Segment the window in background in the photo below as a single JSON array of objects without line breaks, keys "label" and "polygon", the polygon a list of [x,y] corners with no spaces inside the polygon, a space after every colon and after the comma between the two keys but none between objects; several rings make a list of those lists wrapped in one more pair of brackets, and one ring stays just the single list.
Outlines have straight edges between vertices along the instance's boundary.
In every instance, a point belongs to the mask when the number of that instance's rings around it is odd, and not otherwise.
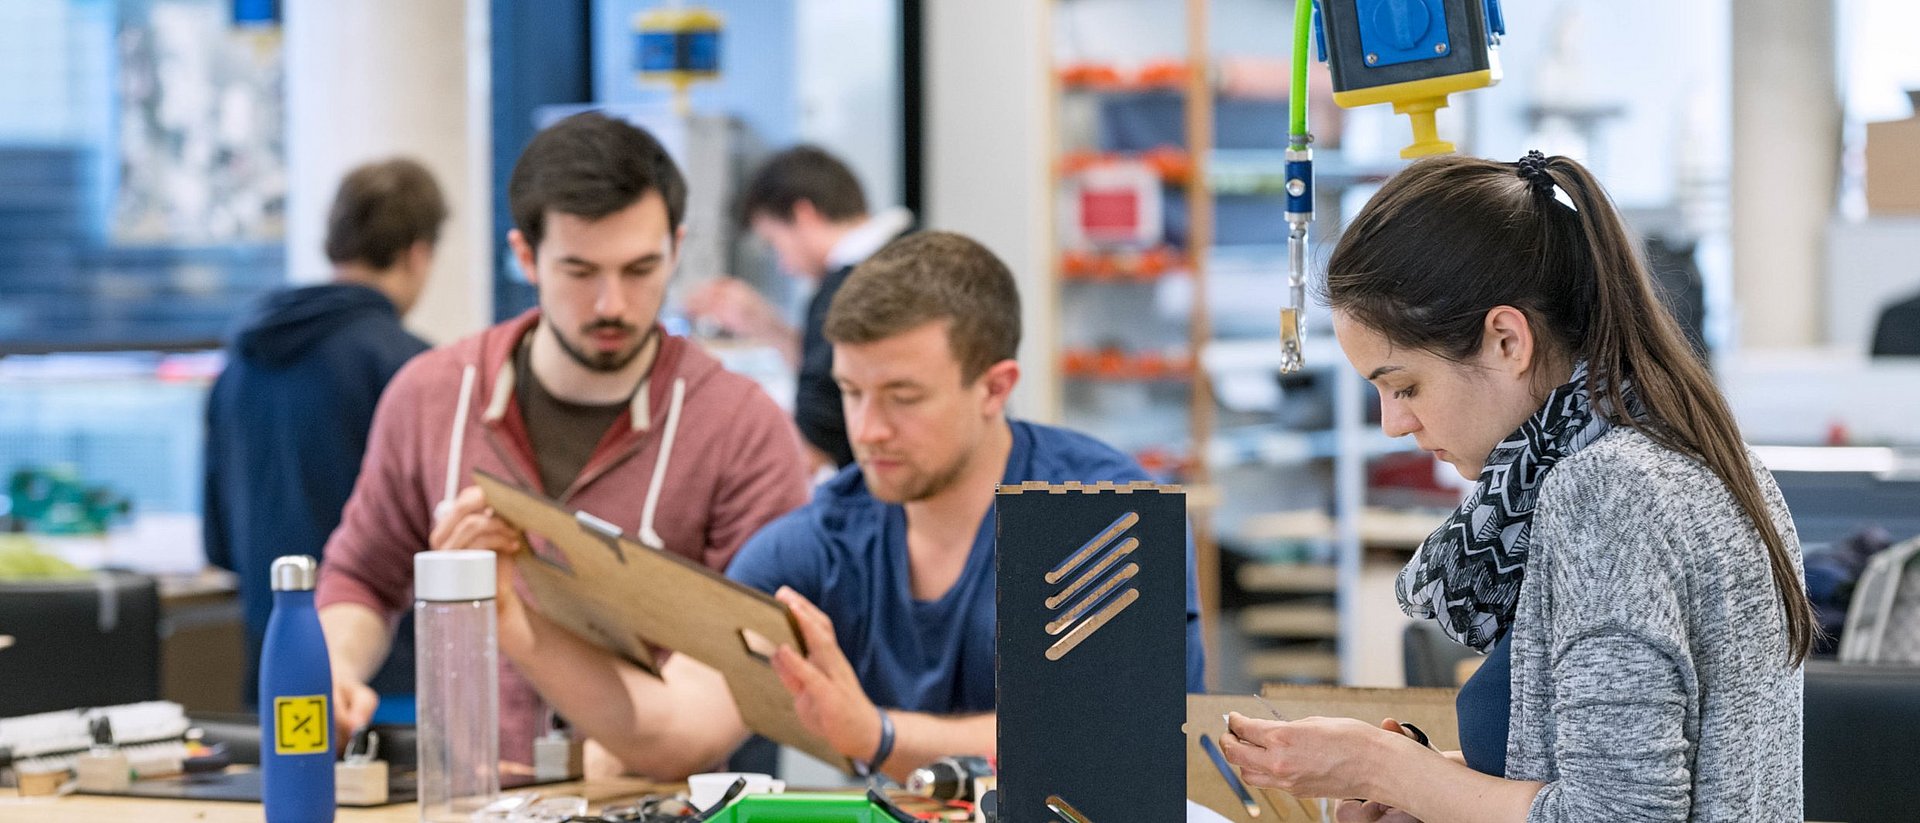
[{"label": "window in background", "polygon": [[228,0],[8,0],[0,5],[0,249],[0,352],[211,347],[247,301],[283,282],[285,185],[280,49],[277,29],[235,27]]},{"label": "window in background", "polygon": [[[747,279],[790,308],[805,302],[795,282],[774,272],[771,252],[745,236],[731,217],[732,198],[765,154],[799,142],[816,143],[846,160],[864,184],[870,209],[919,206],[918,85],[920,0],[588,0],[584,20],[574,3],[561,3],[532,16],[512,3],[495,4],[495,34],[494,161],[496,241],[495,315],[505,319],[534,304],[535,293],[506,250],[505,231],[512,226],[504,195],[512,163],[538,126],[583,107],[602,108],[650,127],[681,163],[689,183],[688,242],[676,280],[676,290],[723,273]],[[650,11],[674,5],[707,9],[723,19],[719,79],[694,85],[690,93],[691,120],[675,115],[669,86],[640,82],[634,69],[635,18]],[[554,56],[585,53],[587,62],[579,66]]]},{"label": "window in background", "polygon": [[[200,537],[202,420],[206,389],[220,362],[217,353],[172,354],[123,352],[21,356],[0,359],[0,524],[34,534],[44,547],[84,566],[121,565],[152,571],[191,571],[202,566]],[[66,496],[52,486],[84,490],[90,499],[108,502],[113,513],[98,520],[110,530],[104,540],[73,529],[74,514],[32,505],[35,498]],[[68,541],[44,540],[49,535],[76,534]]]}]

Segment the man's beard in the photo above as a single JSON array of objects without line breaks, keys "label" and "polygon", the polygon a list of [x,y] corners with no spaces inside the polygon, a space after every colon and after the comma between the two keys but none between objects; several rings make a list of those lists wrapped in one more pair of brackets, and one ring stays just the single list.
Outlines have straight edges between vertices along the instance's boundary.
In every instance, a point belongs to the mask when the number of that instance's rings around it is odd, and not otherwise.
[{"label": "man's beard", "polygon": [[[949,465],[931,473],[907,478],[898,495],[888,496],[868,482],[868,492],[885,502],[899,504],[919,502],[938,495],[954,485],[965,470],[967,453],[963,453]],[[866,460],[861,461],[864,472]]]},{"label": "man's beard", "polygon": [[[570,343],[555,324],[549,323],[554,338],[564,352],[581,366],[592,371],[604,373],[618,372],[627,366],[648,346],[657,328],[639,336],[633,346],[627,350],[619,352],[593,353],[580,350]],[[597,330],[612,329],[629,332],[637,331],[634,327],[616,320],[601,320],[587,325],[582,330],[583,336],[589,336]]]}]

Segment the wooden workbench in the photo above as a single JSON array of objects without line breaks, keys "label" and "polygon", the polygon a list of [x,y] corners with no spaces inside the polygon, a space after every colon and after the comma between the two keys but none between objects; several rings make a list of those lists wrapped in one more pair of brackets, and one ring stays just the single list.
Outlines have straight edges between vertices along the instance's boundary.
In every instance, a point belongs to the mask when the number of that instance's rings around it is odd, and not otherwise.
[{"label": "wooden workbench", "polygon": [[[54,798],[18,798],[9,790],[0,790],[0,819],[13,823],[71,823],[76,820],[91,823],[259,823],[263,816],[259,804],[207,801],[164,800],[73,795]],[[612,779],[538,787],[543,796],[574,795],[587,797],[596,811],[605,803],[627,800],[652,792],[658,784],[638,779]],[[418,806],[410,803],[370,808],[341,808],[336,815],[336,823],[415,823],[419,818]]]}]

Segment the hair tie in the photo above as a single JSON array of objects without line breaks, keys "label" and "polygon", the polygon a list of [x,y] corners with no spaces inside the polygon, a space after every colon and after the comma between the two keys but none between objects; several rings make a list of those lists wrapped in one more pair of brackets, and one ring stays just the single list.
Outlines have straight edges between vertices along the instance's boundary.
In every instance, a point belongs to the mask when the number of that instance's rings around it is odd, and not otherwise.
[{"label": "hair tie", "polygon": [[1515,164],[1519,176],[1527,181],[1532,191],[1537,194],[1550,196],[1554,194],[1554,181],[1548,170],[1549,159],[1538,150],[1531,150]]}]

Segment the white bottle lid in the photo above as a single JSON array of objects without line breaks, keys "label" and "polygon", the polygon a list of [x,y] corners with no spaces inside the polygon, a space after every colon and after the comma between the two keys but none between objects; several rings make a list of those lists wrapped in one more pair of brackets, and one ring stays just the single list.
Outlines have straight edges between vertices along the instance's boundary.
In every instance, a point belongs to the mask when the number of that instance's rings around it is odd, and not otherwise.
[{"label": "white bottle lid", "polygon": [[495,553],[487,550],[418,551],[414,556],[415,596],[417,600],[443,602],[493,599],[496,595]]}]

